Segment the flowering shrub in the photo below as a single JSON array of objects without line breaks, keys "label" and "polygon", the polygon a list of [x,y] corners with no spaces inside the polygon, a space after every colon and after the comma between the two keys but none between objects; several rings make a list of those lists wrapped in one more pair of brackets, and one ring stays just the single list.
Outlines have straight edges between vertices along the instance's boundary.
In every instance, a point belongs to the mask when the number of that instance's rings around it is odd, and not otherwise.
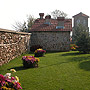
[{"label": "flowering shrub", "polygon": [[36,49],[38,50],[34,50],[36,51],[34,52],[36,57],[44,56],[43,55],[47,52],[45,50],[41,49]]},{"label": "flowering shrub", "polygon": [[7,73],[3,76],[4,75],[0,74],[0,90],[18,90],[23,88],[19,85],[21,85],[19,82],[19,78],[17,76],[13,77],[11,77],[11,73]]},{"label": "flowering shrub", "polygon": [[71,50],[76,51],[78,47],[77,45],[73,44],[71,44],[70,47]]},{"label": "flowering shrub", "polygon": [[34,56],[23,56],[22,58],[24,67],[28,68],[29,67],[38,67],[39,58],[35,58]]}]

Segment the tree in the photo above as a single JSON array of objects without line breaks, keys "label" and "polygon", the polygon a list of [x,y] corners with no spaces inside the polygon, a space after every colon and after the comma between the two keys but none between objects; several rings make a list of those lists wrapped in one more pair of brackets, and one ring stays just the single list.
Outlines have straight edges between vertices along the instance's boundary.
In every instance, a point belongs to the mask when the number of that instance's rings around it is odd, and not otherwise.
[{"label": "tree", "polygon": [[57,17],[66,17],[68,15],[62,11],[56,9],[55,11],[51,12],[51,16],[52,15],[54,19],[57,19]]},{"label": "tree", "polygon": [[79,51],[82,53],[89,53],[90,51],[90,37],[87,36],[86,33],[82,33],[82,34],[78,39],[76,43],[77,46],[79,47],[78,50]]},{"label": "tree", "polygon": [[74,39],[72,40],[75,40],[75,43],[78,47],[78,51],[80,51],[82,53],[89,53],[90,51],[90,40],[89,33],[86,27],[82,25],[78,25],[76,29],[75,27],[75,34],[73,36]]},{"label": "tree", "polygon": [[31,28],[34,23],[35,19],[32,15],[29,15],[27,19],[27,28],[29,32]]},{"label": "tree", "polygon": [[30,14],[27,18],[27,21],[22,22],[24,23],[18,22],[16,22],[14,26],[13,24],[13,26],[16,31],[23,32],[29,32],[35,20],[35,18],[31,15]]},{"label": "tree", "polygon": [[72,40],[75,44],[78,39],[79,37],[80,39],[80,34],[81,36],[84,32],[87,36],[89,36],[89,32],[87,28],[81,24],[80,24],[75,28],[73,28],[73,31]]},{"label": "tree", "polygon": [[27,32],[26,22],[24,21],[23,23],[19,22],[15,22],[15,26],[14,24],[13,26],[16,31],[23,32]]}]

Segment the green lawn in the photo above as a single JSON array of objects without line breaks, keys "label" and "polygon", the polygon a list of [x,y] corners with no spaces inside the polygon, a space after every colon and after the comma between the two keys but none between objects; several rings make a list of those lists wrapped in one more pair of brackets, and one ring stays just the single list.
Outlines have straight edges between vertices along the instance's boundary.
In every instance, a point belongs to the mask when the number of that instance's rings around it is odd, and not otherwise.
[{"label": "green lawn", "polygon": [[22,60],[21,59],[23,55],[35,55],[33,54],[24,54],[21,56],[17,58],[16,58],[9,63],[0,67],[0,74],[4,74],[11,71],[8,71],[12,68],[16,69],[17,72],[13,74],[16,75],[20,78],[20,82],[22,85],[23,90],[62,90],[60,89],[67,90],[90,90],[90,54],[78,54],[80,53],[73,51],[69,51],[71,52],[64,52],[48,53],[44,56],[46,57],[40,57],[39,67],[38,68],[34,68],[24,69],[22,64]]}]

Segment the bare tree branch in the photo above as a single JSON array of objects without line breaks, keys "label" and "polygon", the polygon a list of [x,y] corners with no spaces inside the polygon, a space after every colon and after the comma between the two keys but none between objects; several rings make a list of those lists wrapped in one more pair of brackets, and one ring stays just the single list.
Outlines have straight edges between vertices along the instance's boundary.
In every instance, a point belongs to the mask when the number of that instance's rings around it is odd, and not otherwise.
[{"label": "bare tree branch", "polygon": [[19,22],[15,22],[15,25],[12,25],[15,30],[21,32],[29,32],[31,28],[34,23],[35,20],[33,16],[32,15],[28,15],[27,20],[27,21],[22,22],[24,23]]},{"label": "bare tree branch", "polygon": [[54,19],[57,19],[57,17],[67,17],[67,14],[62,11],[56,9],[55,11],[51,12],[51,16],[52,15]]}]

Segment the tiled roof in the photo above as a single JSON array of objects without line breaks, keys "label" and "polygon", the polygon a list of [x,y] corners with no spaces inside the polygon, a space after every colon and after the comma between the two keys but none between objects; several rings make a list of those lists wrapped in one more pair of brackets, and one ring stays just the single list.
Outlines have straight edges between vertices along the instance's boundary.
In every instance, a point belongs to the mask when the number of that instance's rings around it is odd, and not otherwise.
[{"label": "tiled roof", "polygon": [[80,13],[73,16],[74,17],[81,15],[82,16],[89,18],[89,16],[81,12]]},{"label": "tiled roof", "polygon": [[30,29],[31,33],[33,31],[72,31],[72,19],[65,19],[64,22],[64,29],[56,29],[56,27],[58,24],[58,20],[56,19],[50,19],[50,25],[46,24],[45,23],[45,19],[36,19],[33,26],[32,27],[31,31]]}]

